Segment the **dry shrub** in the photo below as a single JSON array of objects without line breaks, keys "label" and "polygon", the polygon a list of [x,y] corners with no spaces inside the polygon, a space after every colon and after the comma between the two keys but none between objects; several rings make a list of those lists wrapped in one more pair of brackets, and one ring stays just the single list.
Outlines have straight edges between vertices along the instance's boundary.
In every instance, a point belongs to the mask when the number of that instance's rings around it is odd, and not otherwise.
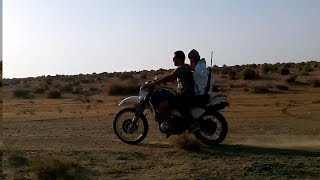
[{"label": "dry shrub", "polygon": [[262,94],[271,93],[272,91],[266,86],[255,86],[253,87],[251,92],[255,94]]},{"label": "dry shrub", "polygon": [[310,81],[313,87],[320,87],[320,80],[318,79],[314,79]]},{"label": "dry shrub", "polygon": [[69,93],[73,91],[73,88],[71,83],[68,84],[63,86],[60,88],[61,93],[62,92],[66,92]]},{"label": "dry shrub", "polygon": [[75,179],[76,165],[70,161],[58,159],[59,158],[41,159],[40,158],[37,160],[31,161],[31,166],[30,170],[35,174],[36,174],[39,179]]},{"label": "dry shrub", "polygon": [[58,90],[50,90],[47,94],[47,98],[52,99],[56,99],[61,98],[61,92]]},{"label": "dry shrub", "polygon": [[279,72],[281,75],[289,75],[290,73],[289,67],[287,65],[283,65],[285,66],[280,67]]},{"label": "dry shrub", "polygon": [[37,87],[33,89],[32,92],[32,93],[37,94],[44,94],[46,90],[44,89],[46,88],[41,87]]},{"label": "dry shrub", "polygon": [[242,75],[244,80],[250,80],[259,79],[259,75],[255,72],[255,70],[249,67],[245,68],[242,72]]},{"label": "dry shrub", "polygon": [[32,95],[30,90],[26,89],[17,89],[13,91],[13,93],[14,97],[18,98],[29,99],[33,98],[33,95]]},{"label": "dry shrub", "polygon": [[140,86],[141,85],[132,83],[124,82],[112,82],[109,89],[109,95],[128,95],[137,94],[139,91]]},{"label": "dry shrub", "polygon": [[287,83],[292,83],[296,82],[296,80],[297,76],[295,75],[293,76],[291,76],[287,79],[286,80]]},{"label": "dry shrub", "polygon": [[83,88],[79,86],[77,87],[73,87],[72,92],[72,94],[81,94],[83,92]]},{"label": "dry shrub", "polygon": [[285,91],[289,90],[288,86],[282,85],[276,85],[276,87],[275,85],[276,89]]},{"label": "dry shrub", "polygon": [[142,73],[144,74],[141,74],[139,78],[142,79],[147,79],[147,77],[146,73]]},{"label": "dry shrub", "polygon": [[183,134],[184,135],[180,135],[174,138],[171,143],[172,143],[174,147],[175,147],[189,151],[199,151],[201,148],[201,143],[192,136],[191,135]]},{"label": "dry shrub", "polygon": [[29,164],[28,159],[25,157],[24,156],[20,151],[10,151],[9,154],[8,160],[10,165],[16,168],[26,166],[30,165]]},{"label": "dry shrub", "polygon": [[249,85],[242,83],[244,84],[230,84],[230,88],[247,88],[248,86]]}]

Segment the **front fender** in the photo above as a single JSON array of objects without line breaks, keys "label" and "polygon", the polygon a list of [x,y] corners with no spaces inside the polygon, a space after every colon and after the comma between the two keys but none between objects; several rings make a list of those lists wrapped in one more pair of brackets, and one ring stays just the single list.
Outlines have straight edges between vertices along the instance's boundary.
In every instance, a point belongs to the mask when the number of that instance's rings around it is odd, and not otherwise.
[{"label": "front fender", "polygon": [[140,96],[132,96],[128,97],[122,100],[118,105],[119,106],[126,104],[131,104],[129,103],[138,104],[140,102],[141,98]]}]

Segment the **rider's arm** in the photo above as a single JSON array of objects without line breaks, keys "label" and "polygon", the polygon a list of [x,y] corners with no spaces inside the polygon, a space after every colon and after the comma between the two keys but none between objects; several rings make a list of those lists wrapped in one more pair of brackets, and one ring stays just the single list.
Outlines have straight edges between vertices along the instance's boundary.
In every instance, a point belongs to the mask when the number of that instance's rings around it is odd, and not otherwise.
[{"label": "rider's arm", "polygon": [[177,79],[176,73],[175,72],[171,73],[171,74],[164,77],[160,79],[153,82],[153,84],[158,85],[173,81]]}]

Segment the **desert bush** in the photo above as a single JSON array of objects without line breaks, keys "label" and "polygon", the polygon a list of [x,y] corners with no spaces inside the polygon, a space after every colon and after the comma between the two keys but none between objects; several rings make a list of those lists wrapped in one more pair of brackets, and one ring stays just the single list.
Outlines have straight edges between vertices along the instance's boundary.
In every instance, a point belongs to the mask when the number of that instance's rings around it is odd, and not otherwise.
[{"label": "desert bush", "polygon": [[310,81],[312,82],[311,83],[313,87],[320,87],[320,80],[318,79],[314,79]]},{"label": "desert bush", "polygon": [[276,85],[276,87],[275,85],[276,89],[285,91],[289,90],[288,86],[282,85]]},{"label": "desert bush", "polygon": [[46,82],[40,82],[39,87],[40,87],[46,90],[49,90],[49,84]]},{"label": "desert bush", "polygon": [[58,82],[54,84],[53,87],[57,89],[61,88],[62,87],[61,83]]},{"label": "desert bush", "polygon": [[26,89],[17,89],[13,91],[13,93],[14,97],[19,98],[28,99],[33,98],[33,95],[32,95],[30,90]]},{"label": "desert bush", "polygon": [[255,69],[249,68],[245,68],[242,72],[243,79],[245,80],[249,80],[258,79],[259,77],[259,75],[253,70]]},{"label": "desert bush", "polygon": [[43,159],[39,159],[31,161],[31,166],[30,170],[35,174],[36,174],[39,179],[76,179],[75,174],[76,168],[77,166],[73,163],[69,161],[65,160],[58,159],[58,158]]},{"label": "desert bush", "polygon": [[255,86],[253,87],[251,92],[255,94],[264,94],[272,92],[271,91],[268,87],[264,86]]},{"label": "desert bush", "polygon": [[32,91],[33,94],[44,94],[46,90],[42,87],[35,87]]},{"label": "desert bush", "polygon": [[22,167],[24,166],[28,166],[29,164],[28,160],[25,156],[24,158],[24,154],[21,153],[23,152],[17,151],[13,150],[15,151],[10,151],[9,153],[8,160],[10,165],[16,168]]},{"label": "desert bush", "polygon": [[126,95],[137,94],[139,91],[140,85],[131,83],[123,83],[113,82],[110,86],[109,91],[109,95]]},{"label": "desert bush", "polygon": [[80,81],[75,81],[70,84],[73,86],[79,86],[80,85]]},{"label": "desert bush", "polygon": [[258,65],[254,64],[251,64],[248,66],[254,69],[258,68]]},{"label": "desert bush", "polygon": [[290,73],[289,67],[285,65],[283,66],[281,66],[279,70],[279,73],[282,75],[289,75]]},{"label": "desert bush", "polygon": [[291,76],[285,80],[287,83],[292,83],[296,82],[296,80],[297,76],[295,75],[293,76]]},{"label": "desert bush", "polygon": [[53,80],[53,78],[51,77],[47,77],[46,76],[45,81],[48,85],[51,85]]},{"label": "desert bush", "polygon": [[96,87],[90,87],[89,90],[92,91],[98,91],[100,90]]},{"label": "desert bush", "polygon": [[93,82],[93,80],[88,78],[83,78],[85,79],[81,79],[80,82],[84,84],[94,83]]},{"label": "desert bush", "polygon": [[270,72],[271,69],[269,64],[263,64],[259,67],[259,71],[261,75],[268,74],[266,73]]},{"label": "desert bush", "polygon": [[83,92],[83,88],[79,86],[77,87],[73,87],[72,94],[81,94]]},{"label": "desert bush", "polygon": [[48,92],[47,93],[47,98],[52,99],[56,99],[61,98],[61,92],[60,91],[55,89],[56,90],[51,90]]},{"label": "desert bush", "polygon": [[69,84],[67,84],[61,87],[60,90],[62,92],[64,92],[69,93],[73,91],[73,88],[70,82]]},{"label": "desert bush", "polygon": [[305,65],[303,70],[305,71],[303,72],[309,72],[313,71],[313,69],[310,64],[307,64]]},{"label": "desert bush", "polygon": [[140,79],[147,79],[147,77],[146,73],[144,73],[140,75]]}]

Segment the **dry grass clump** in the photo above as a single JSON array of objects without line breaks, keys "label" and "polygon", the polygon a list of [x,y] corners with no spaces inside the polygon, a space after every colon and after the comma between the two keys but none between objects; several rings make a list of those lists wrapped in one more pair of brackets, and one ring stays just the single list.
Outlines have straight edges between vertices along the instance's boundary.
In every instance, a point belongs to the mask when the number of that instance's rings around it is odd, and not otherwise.
[{"label": "dry grass clump", "polygon": [[249,67],[245,68],[242,72],[243,80],[250,80],[259,79],[259,75],[257,74],[255,70]]},{"label": "dry grass clump", "polygon": [[73,163],[69,161],[56,158],[51,158],[49,159],[40,159],[32,161],[31,162],[31,166],[30,171],[35,174],[36,174],[39,179],[75,179],[76,177],[76,165]]},{"label": "dry grass clump", "polygon": [[201,148],[202,144],[192,136],[191,135],[183,134],[173,138],[173,140],[171,142],[174,147],[182,149],[189,151],[199,151]]},{"label": "dry grass clump", "polygon": [[59,90],[53,89],[55,90],[49,90],[51,91],[47,92],[47,98],[52,99],[57,99],[61,98],[61,92]]},{"label": "dry grass clump", "polygon": [[30,165],[29,164],[29,162],[27,158],[25,157],[24,156],[20,151],[10,151],[9,153],[8,160],[10,165],[16,168],[26,166]]},{"label": "dry grass clump", "polygon": [[32,95],[30,90],[26,89],[17,89],[13,91],[13,96],[16,98],[29,99],[33,98],[33,95]]},{"label": "dry grass clump", "polygon": [[128,82],[112,82],[109,89],[109,95],[128,95],[137,94],[139,92],[140,84],[136,84]]}]

